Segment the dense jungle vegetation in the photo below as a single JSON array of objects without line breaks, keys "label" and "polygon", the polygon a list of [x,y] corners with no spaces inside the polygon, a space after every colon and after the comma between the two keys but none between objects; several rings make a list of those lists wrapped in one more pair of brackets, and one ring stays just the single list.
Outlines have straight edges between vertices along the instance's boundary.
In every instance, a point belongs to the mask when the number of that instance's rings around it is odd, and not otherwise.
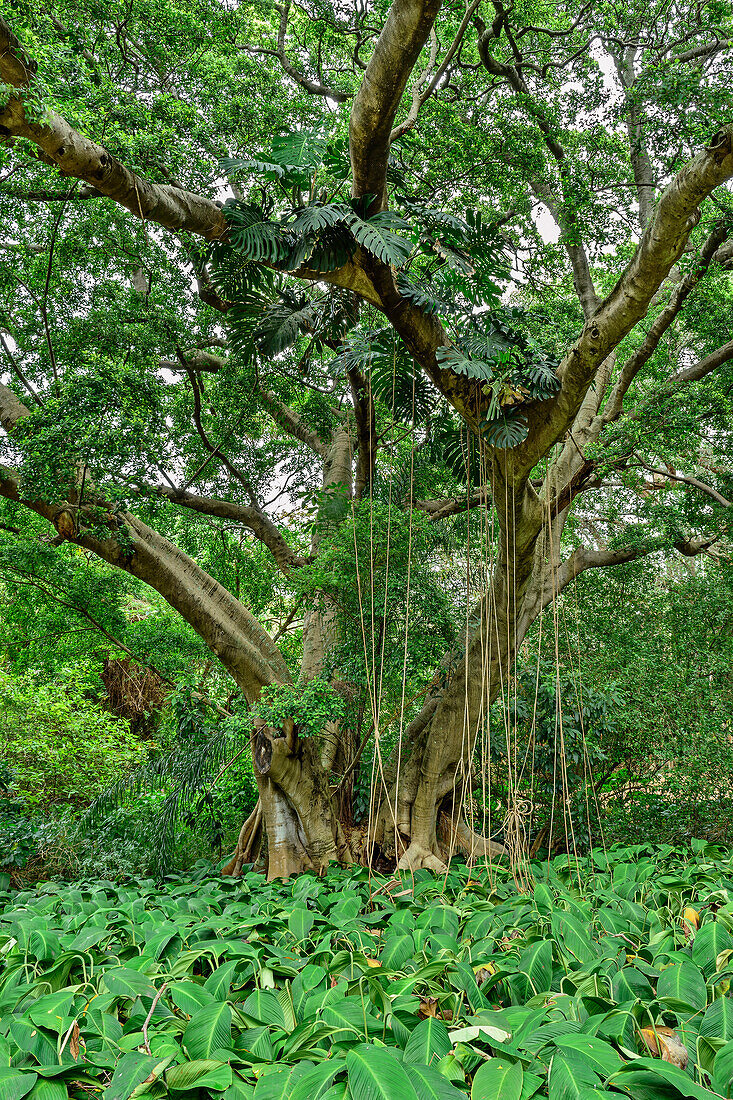
[{"label": "dense jungle vegetation", "polygon": [[610,1092],[645,1100],[733,1096],[733,311],[733,6],[725,0],[552,0],[0,0],[0,1100],[176,1099],[580,1100]]}]

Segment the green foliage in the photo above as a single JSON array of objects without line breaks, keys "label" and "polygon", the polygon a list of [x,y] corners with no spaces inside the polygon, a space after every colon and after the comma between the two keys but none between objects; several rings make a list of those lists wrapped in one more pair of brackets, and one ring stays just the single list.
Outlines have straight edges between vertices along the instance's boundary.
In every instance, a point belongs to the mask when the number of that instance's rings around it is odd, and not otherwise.
[{"label": "green foliage", "polygon": [[[593,851],[585,861],[562,857],[524,869],[534,877],[521,892],[508,869],[454,867],[439,881],[426,871],[387,880],[361,869],[333,869],[321,880],[307,874],[289,884],[269,883],[251,871],[240,880],[212,879],[210,866],[201,863],[190,881],[171,876],[161,888],[140,877],[116,888],[111,882],[45,883],[32,891],[9,893],[0,879],[0,1041],[5,1063],[0,1073],[3,1096],[20,1099],[43,1083],[70,1094],[107,1087],[107,1096],[124,1100],[143,1095],[303,1100],[349,1096],[359,1100],[490,1100],[633,1095],[658,1100],[731,1096],[733,1089],[731,969],[733,864],[721,849],[696,841],[692,857],[681,848],[640,846]],[[657,1034],[663,1044],[676,1040],[677,1065],[652,1055]]]},{"label": "green foliage", "polygon": [[[177,842],[185,825],[220,853],[234,812],[240,822],[258,799],[249,757],[242,758],[249,746],[252,714],[238,710],[223,715],[208,701],[185,684],[170,698],[175,730],[171,745],[107,787],[92,804],[80,823],[80,834],[91,839],[121,812],[123,816],[143,796],[147,797],[151,812],[146,823],[148,838],[148,862],[151,872],[159,875],[170,871],[177,855]],[[228,804],[223,792],[213,793],[219,772],[237,760],[244,777],[228,786],[232,798],[242,797],[242,803]]]},{"label": "green foliage", "polygon": [[267,685],[263,689],[254,713],[267,725],[278,731],[292,720],[300,737],[316,737],[322,733],[328,721],[338,722],[344,715],[344,701],[327,681],[319,677],[315,677],[303,685]]},{"label": "green foliage", "polygon": [[492,709],[489,740],[493,772],[491,795],[501,799],[527,800],[532,818],[524,824],[530,834],[552,825],[551,843],[586,849],[603,838],[603,826],[597,794],[604,782],[624,760],[626,745],[618,725],[623,699],[613,684],[596,691],[586,683],[580,691],[575,680],[562,675],[546,661],[534,667],[520,667],[505,703],[496,703]]},{"label": "green foliage", "polygon": [[16,678],[0,672],[0,762],[12,772],[12,780],[6,789],[26,810],[47,812],[53,807],[87,805],[123,773],[130,770],[147,757],[146,748],[130,733],[126,722],[107,713],[84,694],[85,669],[65,669],[62,678],[43,685],[30,674]]}]

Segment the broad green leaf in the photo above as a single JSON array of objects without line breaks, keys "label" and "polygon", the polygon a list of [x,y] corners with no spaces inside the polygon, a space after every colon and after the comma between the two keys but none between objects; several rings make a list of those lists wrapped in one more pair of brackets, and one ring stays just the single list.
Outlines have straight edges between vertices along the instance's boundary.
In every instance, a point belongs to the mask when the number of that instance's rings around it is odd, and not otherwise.
[{"label": "broad green leaf", "polygon": [[344,1067],[342,1062],[331,1060],[309,1068],[297,1082],[291,1092],[288,1100],[320,1100],[329,1090],[335,1077]]},{"label": "broad green leaf", "polygon": [[106,988],[113,994],[134,999],[141,996],[155,997],[156,990],[150,979],[138,971],[127,967],[109,969],[104,972],[103,978]]},{"label": "broad green leaf", "polygon": [[534,902],[538,910],[542,915],[547,917],[551,916],[553,905],[553,897],[551,892],[547,886],[543,883],[537,883],[533,894]]},{"label": "broad green leaf", "polygon": [[555,908],[552,914],[552,932],[559,949],[563,954],[582,965],[590,962],[600,954],[597,946],[592,943],[589,935],[588,928],[581,925],[577,919],[569,913]]},{"label": "broad green leaf", "polygon": [[548,1076],[548,1094],[549,1100],[581,1100],[588,1092],[600,1084],[600,1077],[587,1061],[574,1052],[560,1051],[553,1055]]},{"label": "broad green leaf", "polygon": [[673,1100],[679,1096],[696,1100],[713,1100],[714,1094],[696,1083],[682,1070],[659,1059],[640,1058],[628,1063],[605,1083],[629,1093],[634,1100]]},{"label": "broad green leaf", "polygon": [[65,1082],[52,1079],[39,1078],[28,1095],[29,1100],[68,1100],[68,1092]]},{"label": "broad green leaf", "polygon": [[104,1100],[129,1100],[147,1091],[160,1076],[171,1061],[170,1057],[163,1058],[137,1053],[126,1053],[120,1060],[116,1068],[110,1084],[104,1092]]},{"label": "broad green leaf", "polygon": [[719,1038],[727,1041],[733,1039],[733,997],[725,996],[716,1000],[707,1008],[700,1022],[700,1035],[709,1038]]},{"label": "broad green leaf", "polygon": [[607,1077],[621,1068],[623,1062],[617,1051],[608,1043],[597,1037],[581,1033],[558,1036],[554,1041],[557,1048],[566,1053],[573,1052],[579,1055],[589,1063],[593,1069],[601,1073],[602,1077]]},{"label": "broad green leaf", "polygon": [[698,1011],[704,1009],[707,1003],[707,990],[704,977],[698,966],[691,961],[683,961],[662,971],[657,982],[657,997],[662,1000],[675,1011],[688,1009],[692,1011]]},{"label": "broad green leaf", "polygon": [[224,1062],[213,1060],[195,1060],[169,1068],[165,1075],[165,1083],[170,1091],[185,1091],[189,1089],[206,1087],[215,1091],[225,1091],[232,1083],[232,1073],[231,1066]]},{"label": "broad green leaf", "polygon": [[412,958],[415,952],[415,945],[412,934],[407,933],[397,933],[387,937],[380,955],[379,960],[384,968],[395,970],[400,970],[408,960]]},{"label": "broad green leaf", "polygon": [[613,976],[611,984],[613,997],[617,1002],[621,1002],[636,999],[647,1002],[653,999],[654,993],[650,982],[642,972],[633,966],[625,966]]},{"label": "broad green leaf", "polygon": [[733,1041],[729,1041],[716,1054],[713,1062],[712,1081],[713,1088],[723,1096],[729,1098],[733,1096]]},{"label": "broad green leaf", "polygon": [[301,942],[307,939],[313,927],[315,920],[315,914],[301,905],[292,909],[288,917],[288,928],[296,941]]},{"label": "broad green leaf", "polygon": [[68,1026],[68,1020],[74,1000],[74,991],[69,989],[64,989],[45,995],[36,1000],[27,1010],[27,1016],[36,1025],[59,1033]]},{"label": "broad green leaf", "polygon": [[692,959],[701,969],[707,981],[715,973],[717,957],[720,953],[733,947],[733,937],[721,922],[716,920],[705,924],[696,932],[692,947]]},{"label": "broad green leaf", "polygon": [[0,1070],[0,1100],[21,1100],[34,1086],[37,1080],[37,1074],[29,1070],[22,1071],[3,1066]]},{"label": "broad green leaf", "polygon": [[520,1062],[511,1063],[498,1058],[491,1058],[476,1070],[471,1089],[471,1100],[521,1100],[523,1085],[523,1070]]},{"label": "broad green leaf", "polygon": [[292,1066],[281,1066],[269,1067],[258,1079],[254,1094],[254,1100],[290,1100],[295,1087],[312,1068],[312,1063],[302,1062]]},{"label": "broad green leaf", "polygon": [[215,1003],[197,1011],[186,1026],[181,1042],[192,1060],[208,1059],[214,1051],[230,1045],[231,1039],[232,1010],[227,1003]]},{"label": "broad green leaf", "polygon": [[422,1100],[459,1100],[459,1098],[465,1098],[465,1094],[452,1085],[440,1071],[432,1067],[410,1063],[404,1063],[404,1069],[418,1097]]},{"label": "broad green leaf", "polygon": [[237,969],[238,964],[237,960],[232,960],[223,964],[213,971],[211,975],[207,978],[202,987],[206,992],[210,993],[215,1000],[223,1000],[228,998],[231,990],[231,984]]},{"label": "broad green leaf", "polygon": [[418,1095],[409,1078],[404,1067],[390,1054],[383,1048],[361,1044],[347,1051],[346,1058],[349,1092],[353,1100],[418,1100]]},{"label": "broad green leaf", "polygon": [[257,989],[249,996],[242,1006],[244,1013],[266,1025],[272,1025],[287,1030],[287,1025],[283,1009],[276,995],[272,991]]},{"label": "broad green leaf", "polygon": [[412,1032],[404,1050],[404,1062],[418,1063],[426,1065],[431,1065],[436,1063],[443,1057],[450,1052],[452,1045],[447,1029],[443,1021],[433,1017],[429,1017],[420,1022]]},{"label": "broad green leaf", "polygon": [[518,967],[521,973],[527,977],[529,985],[528,997],[550,990],[552,979],[552,944],[550,940],[543,940],[530,945],[520,956]]},{"label": "broad green leaf", "polygon": [[168,993],[172,1002],[180,1011],[189,1016],[193,1016],[200,1009],[215,1002],[216,998],[212,991],[192,981],[171,982]]}]

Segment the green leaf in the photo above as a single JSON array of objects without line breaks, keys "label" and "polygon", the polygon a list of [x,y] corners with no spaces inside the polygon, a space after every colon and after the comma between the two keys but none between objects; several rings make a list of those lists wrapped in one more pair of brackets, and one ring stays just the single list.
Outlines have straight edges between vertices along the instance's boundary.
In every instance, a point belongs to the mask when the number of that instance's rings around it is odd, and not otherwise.
[{"label": "green leaf", "polygon": [[105,985],[109,992],[115,995],[134,999],[141,996],[155,997],[157,991],[148,978],[140,972],[129,968],[121,967],[104,971],[103,980]]},{"label": "green leaf", "polygon": [[171,982],[168,993],[173,1004],[182,1012],[189,1016],[193,1015],[202,1008],[214,1003],[216,999],[212,991],[191,981]]},{"label": "green leaf", "polygon": [[704,1009],[707,1003],[707,990],[704,977],[698,966],[691,961],[686,960],[662,971],[657,982],[657,997],[675,1011],[682,1010],[698,1011]]},{"label": "green leaf", "polygon": [[465,1094],[452,1085],[440,1071],[432,1067],[409,1063],[404,1063],[404,1069],[412,1085],[420,1100],[459,1100],[459,1098],[465,1098]]},{"label": "green leaf", "polygon": [[147,1091],[159,1078],[172,1059],[170,1055],[164,1058],[137,1053],[127,1053],[121,1058],[116,1068],[111,1082],[104,1093],[104,1100],[129,1100]]},{"label": "green leaf", "polygon": [[291,933],[297,942],[303,942],[309,936],[315,920],[315,914],[304,907],[299,906],[294,908],[290,913],[288,917],[288,928]]},{"label": "green leaf", "polygon": [[348,218],[348,225],[358,243],[367,251],[383,263],[397,267],[401,267],[409,256],[412,249],[411,242],[398,235],[395,230],[407,228],[407,223],[389,211],[384,211],[376,214],[365,221],[354,213]]},{"label": "green leaf", "polygon": [[420,1022],[412,1032],[404,1050],[404,1058],[406,1062],[418,1063],[428,1065],[434,1064],[451,1051],[452,1045],[444,1022],[434,1017],[428,1017]]},{"label": "green leaf", "polygon": [[717,956],[723,951],[733,948],[733,938],[723,924],[718,921],[712,921],[703,925],[696,933],[692,947],[692,959],[701,969],[707,981],[715,972]]},{"label": "green leaf", "polygon": [[276,995],[268,990],[257,989],[247,998],[242,1007],[244,1013],[266,1025],[271,1025],[287,1030],[287,1024],[282,1007]]},{"label": "green leaf", "polygon": [[308,1069],[296,1083],[288,1100],[321,1100],[328,1091],[336,1075],[344,1068],[343,1063],[330,1060]]},{"label": "green leaf", "polygon": [[387,937],[379,957],[383,967],[393,970],[401,970],[405,963],[415,955],[415,945],[413,937],[410,933],[397,933]]},{"label": "green leaf", "polygon": [[289,1100],[295,1088],[312,1067],[312,1063],[302,1062],[292,1066],[281,1066],[269,1067],[258,1079],[254,1094],[254,1100]]},{"label": "green leaf", "polygon": [[498,1058],[492,1058],[479,1067],[474,1077],[471,1092],[471,1100],[521,1100],[523,1085],[523,1070],[520,1062],[510,1063]]},{"label": "green leaf", "polygon": [[183,1033],[182,1042],[191,1060],[208,1059],[215,1050],[231,1045],[232,1010],[227,1003],[216,1003],[198,1010],[192,1017]]},{"label": "green leaf", "polygon": [[617,1051],[608,1043],[597,1037],[581,1033],[558,1036],[554,1041],[556,1046],[562,1051],[567,1053],[572,1051],[579,1055],[606,1078],[621,1068],[623,1062]]},{"label": "green leaf", "polygon": [[679,1096],[700,1100],[710,1100],[715,1095],[696,1083],[683,1071],[658,1059],[639,1058],[626,1065],[605,1083],[628,1092],[636,1100],[674,1100]]},{"label": "green leaf", "polygon": [[63,1081],[39,1078],[28,1095],[29,1100],[68,1100],[68,1093],[66,1085]]},{"label": "green leaf", "polygon": [[544,916],[551,916],[553,905],[553,897],[551,892],[547,886],[543,883],[538,883],[535,887],[533,895],[535,904],[539,912]]},{"label": "green leaf", "polygon": [[542,940],[530,945],[520,956],[518,967],[521,973],[527,977],[529,985],[528,996],[549,991],[551,986],[553,970],[552,965],[552,944],[550,940]]},{"label": "green leaf", "polygon": [[231,1066],[224,1062],[206,1059],[187,1062],[168,1069],[165,1076],[166,1086],[172,1091],[185,1091],[189,1089],[206,1087],[215,1091],[222,1091],[228,1088],[232,1083],[232,1075]]},{"label": "green leaf", "polygon": [[581,1100],[591,1090],[600,1084],[600,1077],[587,1061],[576,1054],[562,1051],[554,1054],[551,1062],[548,1080],[548,1094],[549,1100]]},{"label": "green leaf", "polygon": [[725,996],[716,1000],[707,1008],[700,1022],[700,1035],[709,1038],[720,1038],[728,1041],[733,1039],[733,997]]},{"label": "green leaf", "polygon": [[628,966],[623,968],[613,976],[611,984],[614,999],[619,1003],[630,1000],[636,999],[647,1002],[653,999],[654,994],[650,982],[636,967]]},{"label": "green leaf", "polygon": [[727,1099],[733,1096],[733,1041],[729,1041],[716,1054],[713,1062],[712,1081],[714,1089]]},{"label": "green leaf", "polygon": [[346,1057],[349,1090],[352,1100],[417,1100],[418,1095],[409,1078],[404,1067],[390,1054],[384,1048],[361,1044],[348,1051]]},{"label": "green leaf", "polygon": [[68,1019],[74,1000],[74,991],[67,989],[63,989],[56,992],[42,996],[31,1005],[27,1012],[29,1019],[38,1026],[60,1033],[68,1027]]},{"label": "green leaf", "polygon": [[21,1071],[4,1066],[0,1066],[0,1100],[21,1100],[34,1086],[37,1080],[36,1072],[29,1071]]}]

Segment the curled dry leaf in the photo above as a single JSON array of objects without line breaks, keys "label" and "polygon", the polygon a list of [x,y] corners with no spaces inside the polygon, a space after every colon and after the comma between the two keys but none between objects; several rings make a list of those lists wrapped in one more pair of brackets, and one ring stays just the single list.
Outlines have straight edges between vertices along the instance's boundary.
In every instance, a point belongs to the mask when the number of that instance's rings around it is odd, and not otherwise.
[{"label": "curled dry leaf", "polygon": [[669,1027],[641,1028],[641,1038],[651,1054],[681,1069],[685,1069],[688,1061],[688,1051],[677,1034]]}]

